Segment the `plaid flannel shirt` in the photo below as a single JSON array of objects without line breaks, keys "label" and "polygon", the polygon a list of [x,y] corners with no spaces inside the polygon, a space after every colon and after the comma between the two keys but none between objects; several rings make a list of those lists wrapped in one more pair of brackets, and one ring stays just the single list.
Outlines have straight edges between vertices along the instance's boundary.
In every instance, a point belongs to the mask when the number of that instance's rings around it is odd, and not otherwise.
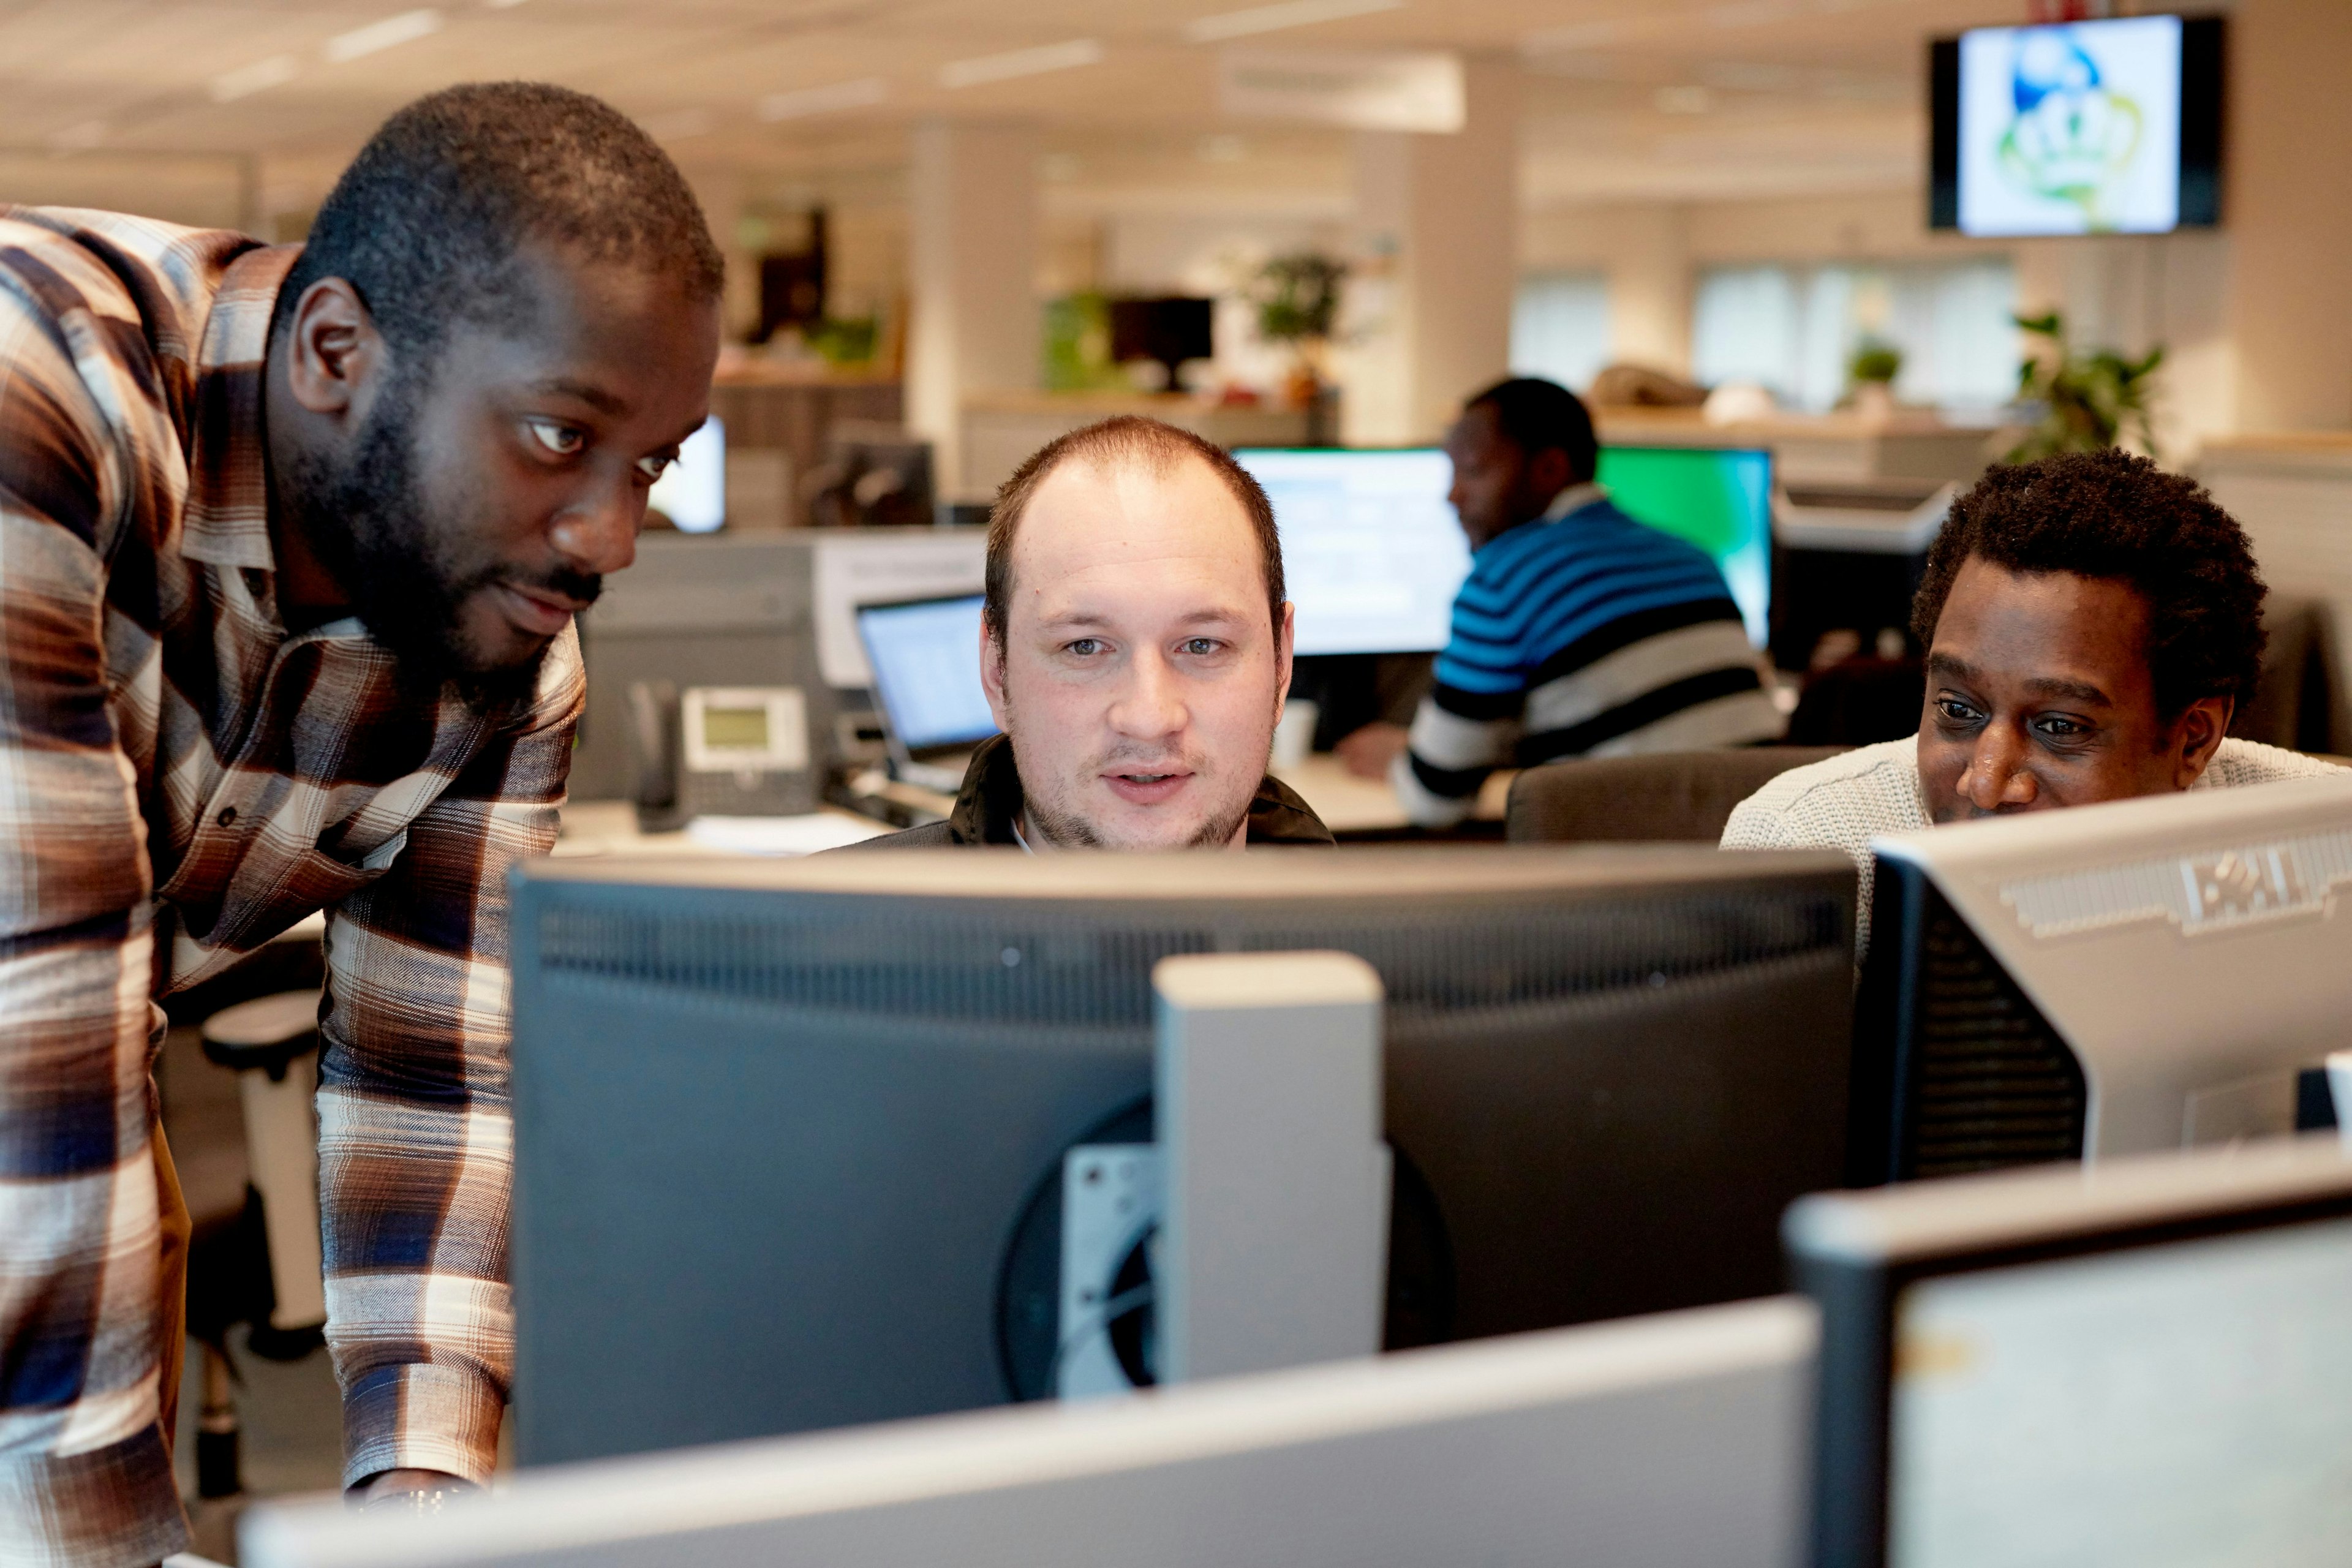
[{"label": "plaid flannel shirt", "polygon": [[562,637],[526,710],[481,715],[456,699],[404,696],[388,653],[352,618],[289,635],[276,606],[261,422],[264,344],[276,293],[296,254],[236,237],[92,212],[0,207],[0,1561],[110,1568],[154,1562],[181,1542],[184,1526],[158,1426],[157,1193],[149,1134],[160,996],[213,975],[313,910],[328,910],[329,974],[319,1112],[329,1340],[345,1400],[346,1479],[413,1465],[479,1479],[490,1470],[512,1357],[506,1251],[509,1163],[504,878],[510,864],[550,847],[584,687],[575,637]]}]

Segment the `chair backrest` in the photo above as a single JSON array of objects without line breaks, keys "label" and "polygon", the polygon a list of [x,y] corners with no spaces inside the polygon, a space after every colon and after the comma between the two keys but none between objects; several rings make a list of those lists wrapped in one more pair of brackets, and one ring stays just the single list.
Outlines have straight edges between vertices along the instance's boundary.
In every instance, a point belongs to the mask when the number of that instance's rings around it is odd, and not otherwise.
[{"label": "chair backrest", "polygon": [[2268,636],[2258,688],[2252,700],[2241,706],[2230,729],[2232,735],[2288,749],[2316,752],[2341,752],[2352,747],[2352,726],[2347,723],[2345,700],[2336,676],[2336,658],[2331,612],[2326,601],[2273,592],[2266,601],[2263,620]]},{"label": "chair backrest", "polygon": [[1512,842],[1660,841],[1717,841],[1737,805],[1782,772],[1841,753],[1843,746],[1762,746],[1564,761],[1524,770],[1514,782],[1507,803],[1507,837]]}]

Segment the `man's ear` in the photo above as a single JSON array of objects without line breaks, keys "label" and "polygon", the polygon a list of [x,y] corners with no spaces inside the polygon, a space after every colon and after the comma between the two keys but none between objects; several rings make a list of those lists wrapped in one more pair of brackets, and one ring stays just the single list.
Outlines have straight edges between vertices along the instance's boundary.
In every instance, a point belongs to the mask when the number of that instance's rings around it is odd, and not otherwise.
[{"label": "man's ear", "polygon": [[2234,712],[2234,698],[2224,695],[2204,698],[2191,703],[2175,722],[2173,735],[2175,760],[2175,788],[2186,790],[2202,775],[2227,733]]},{"label": "man's ear", "polygon": [[1528,460],[1527,471],[1528,488],[1531,492],[1540,492],[1546,501],[1577,480],[1567,451],[1559,447],[1546,447],[1533,454]]},{"label": "man's ear", "polygon": [[1287,700],[1294,674],[1295,617],[1295,604],[1286,600],[1281,606],[1281,617],[1276,628],[1277,681],[1276,710],[1278,713]]},{"label": "man's ear", "polygon": [[994,721],[1000,730],[1009,731],[1004,686],[1005,669],[1004,666],[1005,647],[996,637],[994,628],[987,616],[983,615],[982,622],[980,653],[982,685]]},{"label": "man's ear", "polygon": [[390,351],[356,289],[345,279],[329,278],[310,285],[297,303],[288,332],[286,367],[289,391],[299,407],[339,423],[355,423],[363,418],[392,366]]}]

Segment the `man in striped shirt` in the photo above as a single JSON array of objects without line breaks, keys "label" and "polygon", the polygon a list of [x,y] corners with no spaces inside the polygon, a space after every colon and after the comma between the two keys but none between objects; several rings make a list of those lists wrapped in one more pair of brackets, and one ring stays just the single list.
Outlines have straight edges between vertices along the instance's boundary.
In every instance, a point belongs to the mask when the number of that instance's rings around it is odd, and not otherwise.
[{"label": "man in striped shirt", "polygon": [[417,1508],[490,1472],[513,1360],[508,1289],[507,870],[551,847],[584,689],[572,618],[632,556],[649,485],[707,413],[722,268],[688,187],[656,145],[610,106],[554,88],[509,83],[449,89],[395,114],[342,175],[300,250],[96,211],[0,207],[0,1563],[142,1568],[186,1539],[169,1458],[188,1221],[155,1119],[150,1069],[164,1018],[154,999],[216,975],[314,910],[328,911],[319,1170],[330,1346],[344,1397],[345,1479],[375,1508]]},{"label": "man in striped shirt", "polygon": [[1494,769],[1571,757],[1738,745],[1778,739],[1784,727],[1727,584],[1712,560],[1693,545],[1628,518],[1594,481],[1599,449],[1589,414],[1575,395],[1548,381],[1517,377],[1473,397],[1445,441],[1454,468],[1451,499],[1473,549],[1473,566],[1454,603],[1450,642],[1436,662],[1436,689],[1421,703],[1409,732],[1391,725],[1370,726],[1343,740],[1339,752],[1353,772],[1387,775],[1409,816],[1422,826],[1448,826],[1465,817]]}]

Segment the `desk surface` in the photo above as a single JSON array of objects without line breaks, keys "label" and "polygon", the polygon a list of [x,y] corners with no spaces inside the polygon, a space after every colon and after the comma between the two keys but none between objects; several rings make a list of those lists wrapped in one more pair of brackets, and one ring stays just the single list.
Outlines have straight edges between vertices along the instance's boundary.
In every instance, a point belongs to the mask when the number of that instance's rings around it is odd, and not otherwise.
[{"label": "desk surface", "polygon": [[[740,841],[730,842],[726,835],[695,831],[645,833],[638,829],[635,805],[626,802],[570,802],[562,808],[560,836],[552,852],[555,857],[716,856],[752,852]],[[766,848],[767,853],[803,852],[878,836],[891,831],[887,825],[829,805],[806,817],[775,819],[777,824],[804,826],[805,848]]]},{"label": "desk surface", "polygon": [[[556,857],[719,855],[747,852],[740,843],[704,830],[644,833],[637,828],[635,807],[627,802],[589,801],[567,803],[562,814],[562,830],[553,852]],[[1391,788],[1383,781],[1362,780],[1349,773],[1335,755],[1317,754],[1277,773],[1336,834],[1395,831],[1411,826]],[[806,825],[818,847],[892,832],[887,825],[829,805],[807,818],[782,820]],[[1476,820],[1502,821],[1510,783],[1516,774],[1506,770],[1488,779],[1473,815]]]},{"label": "desk surface", "polygon": [[[1412,825],[1386,780],[1365,780],[1349,773],[1336,754],[1311,754],[1296,766],[1276,770],[1276,776],[1297,792],[1335,834],[1399,830]],[[1489,776],[1472,815],[1475,820],[1498,821],[1503,820],[1507,795],[1515,772],[1504,771]]]}]

